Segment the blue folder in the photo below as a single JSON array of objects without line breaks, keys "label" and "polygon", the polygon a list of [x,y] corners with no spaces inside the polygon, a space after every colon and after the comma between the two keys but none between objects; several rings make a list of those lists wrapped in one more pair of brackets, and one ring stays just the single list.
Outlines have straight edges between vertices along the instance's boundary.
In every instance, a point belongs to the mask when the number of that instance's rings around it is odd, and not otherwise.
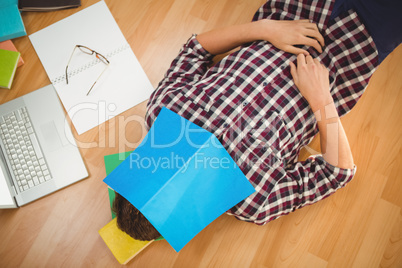
[{"label": "blue folder", "polygon": [[193,237],[219,216],[254,192],[255,190],[239,168],[215,136],[166,108],[162,108],[151,129],[142,142],[133,153],[105,178],[104,182],[124,197],[138,209],[152,224],[178,253]]},{"label": "blue folder", "polygon": [[11,39],[26,35],[26,32],[18,6],[18,0],[0,0],[0,42]]}]

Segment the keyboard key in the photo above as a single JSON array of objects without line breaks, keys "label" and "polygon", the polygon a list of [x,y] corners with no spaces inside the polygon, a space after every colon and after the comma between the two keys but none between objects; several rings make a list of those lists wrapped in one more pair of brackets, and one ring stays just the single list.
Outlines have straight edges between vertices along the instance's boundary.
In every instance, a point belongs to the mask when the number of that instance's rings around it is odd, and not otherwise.
[{"label": "keyboard key", "polygon": [[21,115],[21,114],[20,110],[16,110],[15,113],[16,118],[19,122],[20,121],[22,120]]},{"label": "keyboard key", "polygon": [[30,135],[30,136],[32,144],[35,150],[36,154],[38,158],[43,158],[43,154],[42,153],[38,142],[35,135],[33,134]]}]

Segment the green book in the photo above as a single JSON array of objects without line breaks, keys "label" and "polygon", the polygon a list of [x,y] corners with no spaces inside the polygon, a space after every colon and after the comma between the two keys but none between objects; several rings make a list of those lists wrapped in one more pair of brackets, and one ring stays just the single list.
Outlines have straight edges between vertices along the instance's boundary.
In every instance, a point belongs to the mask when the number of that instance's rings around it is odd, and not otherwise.
[{"label": "green book", "polygon": [[[126,152],[108,155],[104,156],[106,175],[108,175],[122,162],[127,158],[132,151],[128,152]],[[115,214],[113,212],[112,208],[114,199],[115,199],[115,193],[113,189],[109,187],[108,186],[109,201],[113,220],[115,218]]]},{"label": "green book", "polygon": [[0,87],[10,89],[12,84],[17,67],[20,56],[19,52],[12,51],[0,49]]}]

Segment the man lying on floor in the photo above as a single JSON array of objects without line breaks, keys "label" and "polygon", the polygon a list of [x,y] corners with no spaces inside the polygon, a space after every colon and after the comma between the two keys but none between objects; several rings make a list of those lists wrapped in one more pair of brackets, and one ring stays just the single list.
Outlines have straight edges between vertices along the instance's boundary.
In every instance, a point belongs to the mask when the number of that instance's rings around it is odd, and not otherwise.
[{"label": "man lying on floor", "polygon": [[[348,141],[339,118],[351,110],[363,93],[371,76],[379,62],[401,42],[401,35],[391,34],[392,38],[378,42],[379,31],[372,26],[369,33],[361,17],[343,1],[325,1],[306,4],[283,0],[269,1],[258,10],[251,23],[224,28],[193,36],[188,40],[151,96],[147,108],[146,123],[149,130],[160,110],[164,106],[212,133],[217,137],[257,191],[227,212],[241,220],[264,224],[304,206],[320,201],[346,185],[353,177],[356,170]],[[140,212],[118,194],[114,205],[120,229],[137,239],[150,241],[160,235]],[[319,131],[323,155],[314,155],[302,162],[297,161],[301,149],[308,144]],[[211,66],[214,55],[225,53],[239,46],[238,50]],[[369,5],[377,4],[372,0]]]}]

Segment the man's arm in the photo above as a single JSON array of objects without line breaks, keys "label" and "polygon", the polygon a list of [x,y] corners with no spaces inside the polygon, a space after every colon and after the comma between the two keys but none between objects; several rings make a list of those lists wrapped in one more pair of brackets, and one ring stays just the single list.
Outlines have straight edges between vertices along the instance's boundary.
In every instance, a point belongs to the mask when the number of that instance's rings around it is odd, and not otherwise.
[{"label": "man's arm", "polygon": [[278,48],[287,52],[295,54],[302,54],[309,55],[307,51],[293,45],[304,45],[313,46],[318,52],[322,52],[321,46],[324,46],[324,39],[318,30],[317,25],[306,20],[290,21],[281,21],[265,19],[244,24],[231,26],[214,30],[197,35],[197,39],[204,48],[210,53],[215,55],[225,53],[241,45],[258,40],[264,40],[269,42]]},{"label": "man's arm", "polygon": [[[318,60],[311,57],[300,54],[297,59],[297,67],[291,62],[291,71],[295,84],[309,104],[311,108],[315,113],[321,138],[321,145],[323,156],[317,155],[311,156],[304,161],[290,163],[284,167],[282,162],[278,169],[270,170],[265,174],[267,180],[272,180],[271,176],[275,177],[276,183],[274,187],[270,190],[267,199],[258,211],[260,211],[255,222],[259,224],[263,224],[305,206],[320,201],[334,193],[339,189],[343,187],[353,178],[355,171],[352,154],[344,131],[331,96],[329,89],[329,76],[328,72],[324,66],[320,64]],[[244,213],[241,207],[240,212],[234,210],[234,214],[238,215]]]},{"label": "man's arm", "polygon": [[352,155],[348,140],[340,120],[331,95],[329,89],[329,79],[328,70],[316,59],[314,59],[310,56],[305,57],[302,53],[297,58],[297,68],[291,61],[291,73],[296,85],[309,104],[316,117],[321,139],[321,149],[324,159],[333,166],[350,169],[354,167]]}]

